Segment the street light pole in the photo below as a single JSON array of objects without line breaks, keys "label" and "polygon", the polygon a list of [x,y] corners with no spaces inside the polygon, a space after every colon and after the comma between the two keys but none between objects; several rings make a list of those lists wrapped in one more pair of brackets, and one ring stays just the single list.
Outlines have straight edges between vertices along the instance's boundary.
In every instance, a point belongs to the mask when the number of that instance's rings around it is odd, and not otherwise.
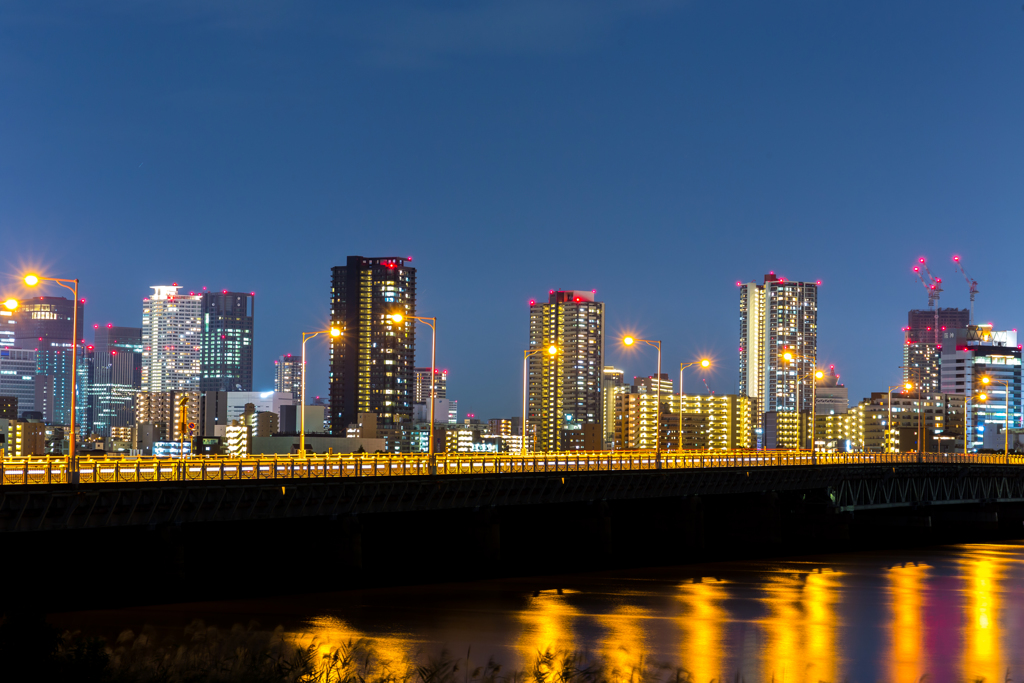
[{"label": "street light pole", "polygon": [[891,406],[892,398],[892,390],[896,388],[900,388],[903,386],[901,385],[888,386],[887,410],[888,416],[886,434],[886,453],[894,452],[891,446],[892,444],[892,404]]},{"label": "street light pole", "polygon": [[807,360],[811,361],[812,367],[812,371],[802,376],[798,376],[796,384],[797,396],[796,408],[798,428],[799,435],[800,411],[800,401],[799,394],[801,383],[810,377],[812,384],[812,401],[810,415],[811,454],[813,463],[816,450],[815,440],[816,424],[816,381],[824,377],[824,372],[816,369],[816,357],[795,354],[787,350],[783,355],[783,359],[790,363],[796,360]]},{"label": "street light pole", "polygon": [[699,365],[706,370],[711,364],[710,360],[706,359],[701,360],[687,363],[680,363],[679,407],[679,445],[678,450],[681,455],[683,451],[682,439],[683,427],[683,420],[684,370],[695,365]]},{"label": "street light pole", "polygon": [[328,334],[333,337],[340,337],[342,333],[340,329],[332,326],[330,329],[313,332],[303,332],[301,349],[302,359],[301,377],[300,398],[300,423],[299,427],[300,435],[299,455],[305,455],[305,388],[306,366],[306,341],[321,334]]},{"label": "street light pole", "polygon": [[430,414],[428,454],[428,464],[431,474],[436,474],[436,459],[434,439],[435,406],[436,402],[436,369],[435,365],[436,355],[436,317],[426,317],[410,316],[400,313],[395,313],[389,317],[397,324],[402,323],[404,319],[421,322],[429,326],[432,331],[432,340],[430,380]]},{"label": "street light pole", "polygon": [[966,459],[968,452],[968,440],[967,433],[968,435],[967,414],[967,405],[972,401],[976,399],[980,401],[986,401],[988,397],[985,393],[981,393],[971,396],[965,396],[964,411],[964,458]]},{"label": "street light pole", "polygon": [[982,383],[986,385],[993,383],[1003,385],[1005,392],[1004,425],[1004,456],[1008,463],[1008,439],[1009,417],[1009,400],[1010,382],[1003,380],[995,380],[987,376],[982,378]]},{"label": "street light pole", "polygon": [[75,457],[76,431],[77,369],[77,354],[78,338],[77,317],[79,302],[78,293],[79,279],[52,278],[29,274],[24,277],[25,285],[36,286],[42,281],[49,281],[54,282],[68,290],[72,291],[74,297],[73,302],[72,358],[70,399],[71,397],[70,420],[69,458],[68,462],[69,478],[74,480],[70,483],[77,483],[77,465]]},{"label": "street light pole", "polygon": [[639,339],[628,336],[623,338],[623,343],[627,346],[631,346],[636,343],[644,343],[657,349],[657,366],[656,387],[655,426],[656,456],[656,469],[661,469],[660,415],[661,403],[660,405],[661,387],[661,341]]}]

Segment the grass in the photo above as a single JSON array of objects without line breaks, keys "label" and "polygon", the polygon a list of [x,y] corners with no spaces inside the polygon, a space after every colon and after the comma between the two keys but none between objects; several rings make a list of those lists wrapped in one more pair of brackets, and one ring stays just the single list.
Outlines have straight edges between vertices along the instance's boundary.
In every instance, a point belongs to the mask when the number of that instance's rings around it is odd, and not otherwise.
[{"label": "grass", "polygon": [[97,683],[694,683],[686,670],[653,663],[642,657],[626,670],[611,668],[584,652],[552,651],[538,652],[530,666],[523,670],[507,670],[490,658],[485,665],[473,664],[469,656],[458,658],[446,649],[397,661],[383,659],[371,639],[352,640],[334,648],[317,642],[297,643],[279,627],[271,631],[237,625],[227,631],[194,620],[178,638],[159,639],[149,630],[122,632],[114,642],[84,637],[78,632],[61,632],[38,617],[8,614],[0,625],[0,678],[11,683],[32,682]]}]

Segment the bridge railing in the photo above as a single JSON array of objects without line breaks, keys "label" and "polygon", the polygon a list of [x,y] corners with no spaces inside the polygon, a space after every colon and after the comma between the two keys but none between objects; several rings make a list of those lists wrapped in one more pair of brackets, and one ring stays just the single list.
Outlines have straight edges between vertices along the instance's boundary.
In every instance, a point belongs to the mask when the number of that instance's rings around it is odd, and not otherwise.
[{"label": "bridge railing", "polygon": [[[80,484],[155,482],[333,478],[425,475],[430,473],[429,458],[424,455],[358,455],[256,456],[240,458],[217,457],[176,460],[148,457],[80,458],[78,464]],[[812,455],[810,451],[697,451],[662,453],[661,469],[734,468],[876,464],[1003,464],[1024,465],[1024,456],[992,454],[840,453],[819,453]],[[654,451],[575,452],[506,454],[438,454],[436,475],[649,470],[658,468],[658,459]],[[67,460],[62,457],[26,458],[0,461],[0,485],[61,484],[69,481]]]}]

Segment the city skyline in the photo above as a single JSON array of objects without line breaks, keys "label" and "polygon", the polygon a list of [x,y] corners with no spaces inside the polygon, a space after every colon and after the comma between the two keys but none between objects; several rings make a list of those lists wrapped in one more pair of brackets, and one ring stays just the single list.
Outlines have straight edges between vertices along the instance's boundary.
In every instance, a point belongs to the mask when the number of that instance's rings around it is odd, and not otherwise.
[{"label": "city skyline", "polygon": [[[625,326],[620,323],[608,333],[609,337],[606,344],[608,357],[605,364],[631,367],[636,370],[634,377],[653,376],[654,372],[653,360],[648,359],[652,363],[650,368],[645,367],[643,354],[637,354],[635,350],[628,349],[622,345],[621,339],[624,334],[635,334],[638,325]],[[712,392],[717,395],[731,394],[738,393],[740,389],[738,382],[730,386],[723,381],[723,367],[728,367],[730,359],[716,349],[701,353],[714,359],[712,366],[709,370],[702,371],[702,378],[707,380],[707,384],[691,384],[687,394]],[[254,362],[254,368],[253,375],[256,379],[253,385],[253,389],[259,391],[270,391],[275,389],[276,362],[282,354],[279,354],[269,361],[270,368],[260,368],[258,360]],[[329,373],[329,364],[325,363],[320,371],[311,366],[307,376],[307,394],[310,399],[314,396],[325,396],[329,394],[329,389],[325,380]],[[893,370],[891,374],[892,381],[903,381],[904,370],[900,369],[900,364],[905,359],[900,354],[905,352],[906,341],[901,341],[898,346],[890,346],[885,352],[887,356],[891,356],[894,363]],[[877,386],[866,387],[861,397],[857,387],[864,386],[865,382],[844,374],[843,381],[850,389],[850,398],[852,402],[868,397],[872,392],[877,390]],[[111,326],[109,322],[104,325],[90,321],[88,315],[89,309],[83,304],[82,308],[85,312],[85,323],[81,325],[83,337],[88,344],[93,342],[88,338],[95,330]],[[845,359],[825,361],[819,351],[818,358],[818,369],[827,368],[832,365],[834,371],[837,366],[841,373],[847,365],[854,365]],[[517,415],[522,409],[513,407],[512,412],[491,414],[481,409],[474,410],[468,409],[478,415],[486,415],[490,417],[497,417]],[[455,375],[465,372],[470,375],[479,372],[481,368],[469,366],[464,369],[461,363],[454,363]],[[506,404],[515,402],[515,397],[496,397],[491,395],[492,403],[501,403]],[[923,306],[915,306],[911,311],[911,315],[925,313],[931,316],[932,312]],[[681,359],[673,359],[667,350],[664,362],[666,369],[674,362],[678,363]],[[417,353],[417,366],[422,362],[422,356],[425,352],[429,360],[429,353],[421,348]],[[168,289],[168,286],[151,286],[150,289],[161,291]],[[907,328],[900,328],[899,335],[901,340],[905,338]],[[263,344],[258,342],[254,337],[253,345],[262,351]],[[312,351],[312,344],[308,355],[315,359],[318,354]],[[192,294],[198,301],[206,292]],[[667,349],[672,344],[672,340],[665,339],[664,343]],[[314,390],[318,383],[323,383],[324,390]],[[526,304],[529,311],[536,307],[530,301]],[[176,284],[172,288],[184,290],[189,288]],[[737,318],[738,328],[742,336],[742,324]],[[613,310],[610,316],[613,321],[617,318]],[[25,301],[29,301],[40,297],[25,297]],[[487,404],[486,400],[481,401],[480,397],[475,398],[482,404]],[[826,335],[824,346],[830,346]],[[14,291],[16,287],[8,287],[6,291]],[[820,279],[814,286],[815,290],[821,283]],[[523,348],[529,348],[528,338]],[[85,294],[84,288],[82,298],[89,301]],[[447,378],[448,368],[443,368]],[[46,297],[52,299],[59,299],[63,297]],[[461,412],[466,413],[467,408],[463,407]],[[784,277],[783,282],[792,282]],[[464,405],[470,402],[462,399]],[[735,300],[733,300],[733,308],[735,311]],[[440,361],[437,368],[442,369]],[[908,313],[904,312],[904,321]],[[446,321],[442,321],[440,325],[444,325]],[[738,369],[735,363],[733,368]],[[734,286],[742,283],[736,282]],[[700,381],[694,378],[694,382]],[[472,326],[470,321],[467,325]],[[144,385],[142,391],[146,390]]]},{"label": "city skyline", "polygon": [[[594,288],[608,310],[608,340],[625,331],[664,341],[665,363],[715,355],[708,383],[720,394],[737,390],[735,283],[773,270],[787,279],[821,281],[818,358],[835,367],[856,399],[899,380],[906,311],[925,307],[927,297],[909,268],[923,255],[943,282],[942,307],[969,308],[969,291],[950,261],[956,253],[979,284],[974,318],[1006,329],[1020,325],[1011,255],[1022,247],[1024,141],[1015,116],[1024,102],[1014,67],[1024,59],[1019,4],[908,3],[886,7],[883,22],[875,5],[754,7],[746,11],[711,3],[611,3],[597,8],[554,1],[565,13],[533,8],[528,17],[541,37],[515,30],[501,13],[430,9],[427,23],[406,6],[388,21],[377,7],[314,8],[301,38],[289,31],[301,10],[283,7],[273,20],[236,8],[70,11],[76,20],[38,19],[44,9],[15,1],[0,19],[0,58],[16,67],[0,75],[6,93],[0,116],[8,143],[0,163],[0,233],[5,245],[3,294],[18,295],[16,275],[29,269],[81,279],[87,324],[138,326],[137,301],[155,284],[179,282],[191,290],[256,291],[263,315],[256,345],[254,388],[272,388],[272,359],[297,350],[301,331],[328,324],[330,268],[353,253],[412,255],[420,273],[418,313],[438,317],[437,364],[450,370],[449,390],[466,412],[497,416],[517,413],[527,303],[551,289]],[[634,377],[652,374],[652,359],[608,343],[607,361]],[[327,395],[327,348],[310,344],[310,394]],[[366,28],[354,46],[336,40],[339,26]],[[404,39],[376,30],[392,20],[409,29]],[[498,273],[480,291],[482,268]]]}]

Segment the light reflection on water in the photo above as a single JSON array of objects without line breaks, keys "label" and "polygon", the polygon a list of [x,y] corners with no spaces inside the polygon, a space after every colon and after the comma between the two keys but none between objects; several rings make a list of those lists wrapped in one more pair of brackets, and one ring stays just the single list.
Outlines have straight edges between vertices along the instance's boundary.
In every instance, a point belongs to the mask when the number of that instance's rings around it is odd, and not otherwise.
[{"label": "light reflection on water", "polygon": [[220,627],[255,619],[269,629],[279,623],[296,639],[334,646],[364,637],[374,639],[383,658],[395,662],[448,649],[456,657],[469,653],[477,666],[491,656],[507,670],[529,668],[538,654],[549,649],[587,651],[618,670],[625,680],[641,661],[682,667],[695,681],[730,680],[739,672],[746,681],[917,681],[926,673],[929,683],[985,679],[991,682],[1024,677],[1024,543],[968,545],[926,550],[835,555],[779,561],[753,561],[610,573],[377,590],[54,616],[55,623],[82,628],[88,623],[105,635],[147,623],[170,633],[197,616]]}]

